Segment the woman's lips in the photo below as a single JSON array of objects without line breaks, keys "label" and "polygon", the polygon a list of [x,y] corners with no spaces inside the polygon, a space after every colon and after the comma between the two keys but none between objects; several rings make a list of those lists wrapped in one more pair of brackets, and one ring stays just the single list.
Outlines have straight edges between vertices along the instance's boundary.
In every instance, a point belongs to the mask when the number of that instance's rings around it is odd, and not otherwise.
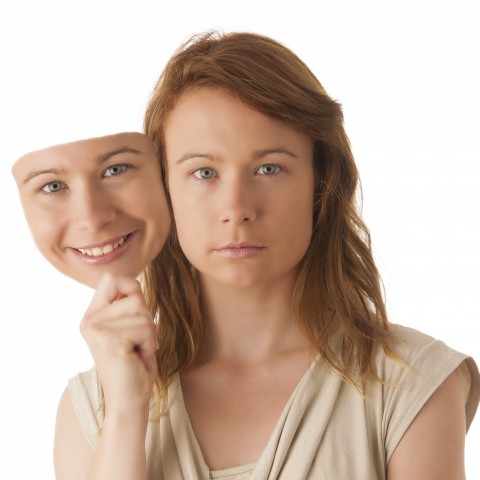
[{"label": "woman's lips", "polygon": [[114,241],[109,241],[101,244],[78,248],[69,247],[68,251],[72,253],[77,258],[83,262],[92,265],[106,264],[117,260],[129,247],[132,241],[135,236],[136,232],[131,233],[121,237]]},{"label": "woman's lips", "polygon": [[263,246],[258,244],[252,243],[243,242],[241,243],[231,243],[214,250],[215,253],[223,257],[231,259],[241,259],[250,258],[259,255],[266,248]]}]

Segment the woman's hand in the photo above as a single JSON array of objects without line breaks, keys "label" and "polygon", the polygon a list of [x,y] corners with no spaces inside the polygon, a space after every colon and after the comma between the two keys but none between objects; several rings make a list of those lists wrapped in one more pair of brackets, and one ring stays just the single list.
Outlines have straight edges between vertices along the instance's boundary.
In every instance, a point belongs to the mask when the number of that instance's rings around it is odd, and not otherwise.
[{"label": "woman's hand", "polygon": [[147,411],[152,389],[157,373],[155,352],[156,346],[155,325],[146,304],[138,281],[125,277],[115,277],[106,273],[102,278],[81,323],[80,330],[87,343],[93,357],[104,392],[106,412],[131,412],[140,410]]}]

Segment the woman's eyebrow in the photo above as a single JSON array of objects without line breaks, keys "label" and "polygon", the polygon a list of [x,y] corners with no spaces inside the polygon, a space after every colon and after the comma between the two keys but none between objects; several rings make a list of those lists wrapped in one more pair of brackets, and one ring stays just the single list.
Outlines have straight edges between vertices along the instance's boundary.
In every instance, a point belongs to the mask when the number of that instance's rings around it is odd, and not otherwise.
[{"label": "woman's eyebrow", "polygon": [[298,155],[288,149],[283,147],[278,147],[280,148],[276,148],[260,150],[255,151],[252,158],[259,159],[266,156],[267,156],[271,154],[284,154],[291,157],[296,158],[298,158]]},{"label": "woman's eyebrow", "polygon": [[182,156],[173,163],[178,164],[179,164],[185,161],[195,158],[204,158],[212,161],[216,161],[217,157],[216,156],[211,154],[205,153],[188,152]]},{"label": "woman's eyebrow", "polygon": [[[254,151],[252,157],[256,160],[272,154],[283,154],[289,156],[293,158],[298,158],[298,155],[287,149],[288,148],[281,147],[275,148],[258,150]],[[179,164],[187,160],[194,158],[205,158],[209,160],[214,161],[219,160],[215,155],[204,153],[200,153],[188,152],[181,157],[174,163]]]}]

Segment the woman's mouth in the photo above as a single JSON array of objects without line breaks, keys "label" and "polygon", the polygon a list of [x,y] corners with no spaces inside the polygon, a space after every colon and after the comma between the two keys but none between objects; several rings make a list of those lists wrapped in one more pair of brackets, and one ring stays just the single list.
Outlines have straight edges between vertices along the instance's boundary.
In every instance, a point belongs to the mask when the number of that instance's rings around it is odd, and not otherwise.
[{"label": "woman's mouth", "polygon": [[254,243],[248,242],[242,242],[238,243],[230,243],[223,246],[214,250],[215,253],[223,257],[231,259],[245,259],[254,257],[260,254],[265,250],[265,246]]}]

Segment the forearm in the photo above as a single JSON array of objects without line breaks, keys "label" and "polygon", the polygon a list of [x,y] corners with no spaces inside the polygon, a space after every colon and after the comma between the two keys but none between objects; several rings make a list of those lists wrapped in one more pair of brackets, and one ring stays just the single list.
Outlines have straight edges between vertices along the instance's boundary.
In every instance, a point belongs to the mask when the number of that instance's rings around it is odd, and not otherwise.
[{"label": "forearm", "polygon": [[88,345],[93,357],[97,374],[102,387],[105,405],[105,416],[97,449],[91,458],[86,473],[80,480],[147,480],[147,465],[145,447],[145,439],[148,422],[151,395],[157,372],[155,353],[155,327],[138,282],[128,277],[115,277],[106,273],[103,277],[81,322],[81,331]]},{"label": "forearm", "polygon": [[106,413],[98,448],[94,458],[92,468],[89,476],[89,480],[147,480],[147,473],[145,443],[145,438],[148,421],[148,408],[143,411],[133,413],[127,411],[122,413],[114,412]]}]

